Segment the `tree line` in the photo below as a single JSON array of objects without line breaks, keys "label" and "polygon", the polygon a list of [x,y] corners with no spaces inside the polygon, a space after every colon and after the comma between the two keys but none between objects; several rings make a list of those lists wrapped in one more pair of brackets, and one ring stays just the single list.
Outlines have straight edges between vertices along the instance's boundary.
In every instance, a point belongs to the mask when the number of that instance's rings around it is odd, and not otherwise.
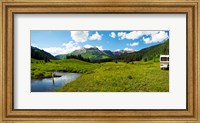
[{"label": "tree line", "polygon": [[70,54],[72,55],[68,55],[67,54],[66,59],[71,59],[71,58],[80,60],[88,62],[90,62],[90,59],[89,58],[85,58],[83,57],[79,54],[80,55],[76,55]]}]

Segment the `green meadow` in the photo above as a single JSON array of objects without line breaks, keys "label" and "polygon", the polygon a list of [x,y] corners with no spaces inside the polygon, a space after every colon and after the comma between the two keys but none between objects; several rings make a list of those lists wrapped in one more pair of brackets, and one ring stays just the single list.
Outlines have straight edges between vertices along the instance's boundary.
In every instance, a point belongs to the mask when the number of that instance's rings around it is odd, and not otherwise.
[{"label": "green meadow", "polygon": [[160,64],[159,59],[150,60],[146,62],[142,61],[137,61],[128,63],[121,61],[98,63],[92,63],[81,61],[76,59],[54,60],[50,60],[49,62],[45,62],[42,60],[31,59],[31,79],[38,79],[42,77],[51,77],[52,72],[56,71],[61,72],[68,72],[83,73],[80,77],[75,80],[68,83],[63,87],[54,91],[61,92],[169,92],[169,70],[160,70]]}]

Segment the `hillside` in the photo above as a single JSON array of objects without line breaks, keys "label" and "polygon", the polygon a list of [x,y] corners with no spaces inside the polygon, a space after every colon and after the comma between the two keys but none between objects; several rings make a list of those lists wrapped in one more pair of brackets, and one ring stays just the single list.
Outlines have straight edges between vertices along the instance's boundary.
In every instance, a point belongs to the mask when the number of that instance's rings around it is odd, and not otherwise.
[{"label": "hillside", "polygon": [[168,55],[169,53],[169,40],[166,41],[161,44],[160,44],[146,48],[143,49],[139,51],[131,53],[123,54],[114,58],[115,59],[122,59],[126,61],[138,61],[142,59],[151,60],[155,58],[159,58],[161,54],[164,55]]},{"label": "hillside", "polygon": [[31,58],[37,59],[40,60],[51,59],[55,60],[56,58],[54,56],[47,52],[38,48],[31,46]]},{"label": "hillside", "polygon": [[69,54],[63,54],[55,56],[57,59],[66,59],[66,56],[72,55],[76,55],[76,56],[80,55],[84,58],[89,58],[91,60],[103,59],[108,58],[114,56],[114,55],[110,50],[106,50],[102,51],[100,50],[96,47],[91,47],[93,48],[84,48],[77,50],[76,50]]},{"label": "hillside", "polygon": [[162,54],[165,55],[169,54],[169,40],[165,41],[164,43],[157,45],[147,48],[141,50],[140,52],[143,56],[144,57],[149,58],[147,59],[152,59],[154,57],[158,57]]},{"label": "hillside", "polygon": [[55,58],[61,60],[66,59],[67,54],[58,54],[60,55],[56,55]]},{"label": "hillside", "polygon": [[116,55],[111,51],[109,50],[103,50],[104,53],[111,57],[114,56]]}]

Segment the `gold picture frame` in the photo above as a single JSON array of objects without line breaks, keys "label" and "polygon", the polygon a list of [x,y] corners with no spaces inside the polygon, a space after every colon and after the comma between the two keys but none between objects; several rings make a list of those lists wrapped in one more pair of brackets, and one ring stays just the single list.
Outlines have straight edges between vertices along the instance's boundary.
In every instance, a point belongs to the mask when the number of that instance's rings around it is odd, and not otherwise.
[{"label": "gold picture frame", "polygon": [[[199,79],[200,73],[200,35],[200,16],[198,15],[200,12],[200,1],[198,0],[149,0],[85,0],[41,0],[31,0],[33,1],[25,0],[0,0],[0,14],[1,12],[0,21],[1,24],[0,29],[0,40],[1,38],[0,47],[0,80],[0,122],[5,123],[10,122],[14,123],[25,122],[51,122],[59,123],[72,121],[70,122],[114,122],[118,121],[125,122],[134,122],[132,121],[142,122],[200,122],[200,83]],[[14,63],[13,46],[14,48],[13,37],[14,39],[13,32],[13,15],[17,13],[41,13],[45,14],[52,13],[162,13],[172,13],[185,13],[187,16],[187,66],[188,64],[187,73],[187,110],[19,110],[13,109],[13,85],[14,73],[13,69]]]}]

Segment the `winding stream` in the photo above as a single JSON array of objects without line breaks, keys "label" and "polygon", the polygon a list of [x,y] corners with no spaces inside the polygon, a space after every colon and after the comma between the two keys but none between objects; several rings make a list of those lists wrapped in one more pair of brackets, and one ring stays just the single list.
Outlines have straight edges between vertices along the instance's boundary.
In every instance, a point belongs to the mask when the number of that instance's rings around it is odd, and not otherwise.
[{"label": "winding stream", "polygon": [[81,74],[79,73],[71,73],[57,72],[53,72],[57,75],[60,75],[61,77],[48,78],[40,79],[35,79],[31,80],[31,92],[51,92],[55,90],[56,89],[63,87],[65,84],[70,82],[78,78]]}]

